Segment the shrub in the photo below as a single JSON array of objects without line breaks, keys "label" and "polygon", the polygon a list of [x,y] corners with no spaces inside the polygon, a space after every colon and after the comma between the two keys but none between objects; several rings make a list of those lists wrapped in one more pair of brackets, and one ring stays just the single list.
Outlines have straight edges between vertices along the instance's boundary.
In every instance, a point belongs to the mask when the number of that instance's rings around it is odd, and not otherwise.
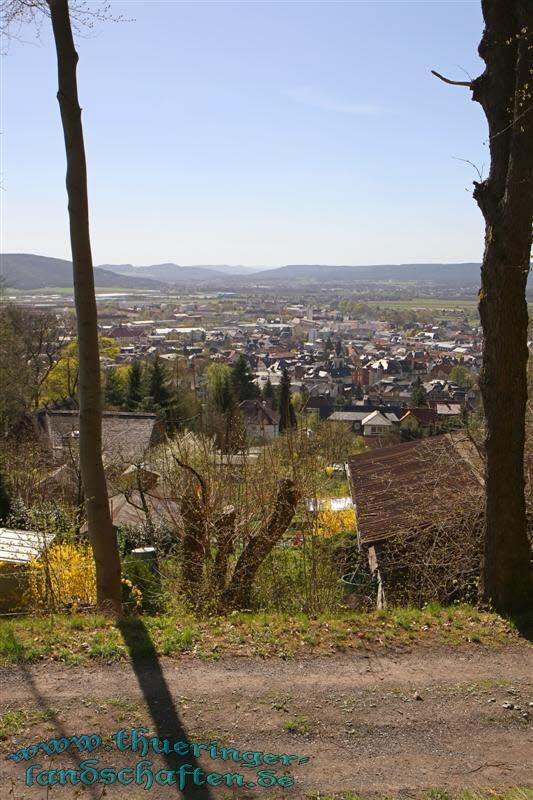
[{"label": "shrub", "polygon": [[157,570],[153,568],[151,562],[128,556],[123,560],[123,580],[125,587],[125,594],[124,601],[134,606],[150,613],[157,613],[163,609],[164,601],[160,576]]},{"label": "shrub", "polygon": [[262,565],[256,579],[253,596],[254,607],[269,610],[291,613],[303,612],[316,614],[331,611],[337,608],[342,596],[342,591],[339,580],[341,570],[336,558],[331,539],[309,536],[303,539],[299,545],[275,548]]},{"label": "shrub", "polygon": [[336,511],[326,508],[318,512],[316,519],[316,532],[318,536],[330,537],[341,533],[354,531],[356,525],[355,512],[352,508],[342,511]]},{"label": "shrub", "polygon": [[41,557],[30,562],[28,570],[28,585],[25,599],[27,607],[32,610],[75,608],[94,605],[96,601],[96,578],[94,561],[89,545],[53,544]]}]

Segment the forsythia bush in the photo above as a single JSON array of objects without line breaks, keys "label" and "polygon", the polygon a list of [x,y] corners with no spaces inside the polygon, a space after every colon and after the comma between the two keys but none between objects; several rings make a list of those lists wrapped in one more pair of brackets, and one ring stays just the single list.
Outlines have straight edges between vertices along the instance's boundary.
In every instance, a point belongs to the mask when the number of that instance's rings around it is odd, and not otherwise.
[{"label": "forsythia bush", "polygon": [[356,527],[356,518],[354,509],[349,509],[342,511],[333,511],[330,509],[324,509],[318,512],[316,519],[316,531],[319,536],[329,537],[344,532],[348,532],[355,531]]},{"label": "forsythia bush", "polygon": [[[74,609],[96,605],[96,578],[95,567],[91,549],[89,545],[57,544],[50,547],[41,557],[30,562],[27,573],[27,587],[23,603],[30,610],[41,610],[50,609],[61,610],[67,608]],[[122,578],[124,601],[128,602],[130,610],[142,608],[143,595],[139,588],[128,579]]]},{"label": "forsythia bush", "polygon": [[39,610],[52,607],[57,608],[88,606],[96,604],[96,582],[95,567],[90,547],[86,545],[58,544],[50,547],[41,557],[30,562],[28,573],[28,585],[26,599],[27,605],[32,609]]}]

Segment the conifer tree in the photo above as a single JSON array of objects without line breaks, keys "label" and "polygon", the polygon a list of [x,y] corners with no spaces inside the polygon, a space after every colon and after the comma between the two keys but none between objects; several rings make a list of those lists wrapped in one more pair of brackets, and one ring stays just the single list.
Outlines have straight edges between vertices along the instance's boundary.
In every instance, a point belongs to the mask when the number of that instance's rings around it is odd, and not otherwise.
[{"label": "conifer tree", "polygon": [[279,428],[280,433],[292,429],[296,428],[297,424],[295,411],[291,401],[291,383],[288,371],[284,368],[280,385],[280,400],[279,411],[280,415]]},{"label": "conifer tree", "polygon": [[262,391],[262,397],[265,402],[271,407],[275,409],[277,404],[276,401],[276,395],[275,390],[271,382],[270,377],[268,377],[264,387]]},{"label": "conifer tree", "polygon": [[257,398],[259,393],[256,385],[254,382],[250,366],[245,356],[241,353],[238,358],[232,369],[231,379],[235,396],[238,402]]},{"label": "conifer tree", "polygon": [[354,392],[354,396],[356,400],[362,400],[364,396],[362,386],[360,382],[359,382],[355,385]]},{"label": "conifer tree", "polygon": [[6,480],[2,472],[0,470],[0,522],[4,522],[10,514],[11,508],[11,502],[10,495],[8,489]]},{"label": "conifer tree", "polygon": [[168,385],[168,378],[165,367],[161,361],[159,354],[157,352],[149,369],[148,397],[147,400],[152,410],[164,409],[168,407],[171,401],[171,392]]},{"label": "conifer tree", "polygon": [[148,411],[157,414],[159,418],[164,422],[167,433],[171,433],[177,428],[180,415],[180,405],[177,394],[170,385],[168,371],[157,352],[150,365],[148,377],[147,396],[144,401],[143,406]]},{"label": "conifer tree", "polygon": [[117,373],[116,369],[110,367],[106,372],[104,401],[105,399],[105,405],[117,408],[119,408],[123,406],[125,402],[125,394],[123,385]]},{"label": "conifer tree", "polygon": [[410,406],[414,408],[423,407],[428,406],[427,397],[427,393],[419,376],[416,380],[415,385],[410,398]]},{"label": "conifer tree", "polygon": [[134,360],[129,370],[128,377],[128,383],[126,403],[128,410],[131,411],[138,409],[141,404],[143,399],[142,380],[142,365],[138,360]]}]

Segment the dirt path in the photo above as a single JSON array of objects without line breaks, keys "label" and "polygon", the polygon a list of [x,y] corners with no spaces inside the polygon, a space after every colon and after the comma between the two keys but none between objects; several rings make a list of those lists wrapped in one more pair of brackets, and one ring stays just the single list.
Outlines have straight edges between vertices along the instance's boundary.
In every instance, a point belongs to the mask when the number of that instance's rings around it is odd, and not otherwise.
[{"label": "dirt path", "polygon": [[[348,791],[364,795],[421,796],[423,790],[440,787],[452,790],[487,787],[533,786],[533,647],[525,645],[502,650],[417,651],[399,655],[361,655],[292,661],[243,659],[212,662],[162,659],[159,666],[119,664],[68,668],[52,664],[0,670],[0,713],[19,712],[1,745],[0,784],[12,788],[14,799],[47,798],[47,788],[25,785],[25,771],[30,763],[41,763],[43,770],[71,768],[85,758],[100,758],[100,766],[132,767],[142,756],[141,750],[118,752],[111,739],[92,755],[71,752],[49,757],[41,751],[33,761],[16,763],[4,756],[36,742],[62,736],[97,733],[104,739],[118,730],[145,726],[152,736],[199,743],[218,741],[218,751],[200,754],[199,763],[207,772],[242,773],[248,788],[229,789],[226,783],[194,792],[186,787],[186,798],[271,797],[273,792],[257,785],[257,771],[268,769],[292,776],[295,786],[278,788],[278,793],[294,797]],[[231,752],[221,759],[220,748],[299,756],[286,765],[241,766]],[[151,790],[116,784],[107,787],[106,797],[146,797],[158,800],[180,796],[176,786],[153,786]],[[166,758],[149,753],[155,769],[172,769],[192,759],[171,755]],[[81,787],[55,785],[49,797],[74,798]],[[100,798],[103,786],[84,788],[83,796]],[[309,757],[308,763],[297,763],[301,757]]]}]

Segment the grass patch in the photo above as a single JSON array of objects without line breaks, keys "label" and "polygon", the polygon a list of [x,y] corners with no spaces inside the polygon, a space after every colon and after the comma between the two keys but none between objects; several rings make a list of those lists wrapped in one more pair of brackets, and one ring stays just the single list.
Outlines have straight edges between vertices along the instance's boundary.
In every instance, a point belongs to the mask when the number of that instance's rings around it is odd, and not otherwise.
[{"label": "grass patch", "polygon": [[17,735],[26,728],[40,721],[49,721],[55,719],[57,713],[52,709],[46,709],[42,711],[17,708],[5,711],[0,717],[0,741],[4,741]]},{"label": "grass patch", "polygon": [[310,731],[310,724],[309,719],[305,716],[297,716],[286,721],[283,726],[284,730],[290,733],[296,733],[303,736],[307,735]]},{"label": "grass patch", "polygon": [[274,657],[290,658],[305,654],[330,655],[340,652],[348,653],[369,647],[387,649],[402,647],[461,645],[498,647],[521,641],[519,628],[512,622],[493,614],[481,612],[469,606],[441,607],[433,605],[424,609],[400,608],[368,613],[345,611],[313,618],[302,614],[262,613],[241,612],[224,617],[198,619],[179,609],[173,614],[124,618],[118,626],[103,616],[84,614],[22,617],[0,623],[0,665],[52,660],[69,665],[77,665],[96,661],[113,662],[131,658],[151,658],[154,654],[176,657],[215,659],[225,656]]}]

